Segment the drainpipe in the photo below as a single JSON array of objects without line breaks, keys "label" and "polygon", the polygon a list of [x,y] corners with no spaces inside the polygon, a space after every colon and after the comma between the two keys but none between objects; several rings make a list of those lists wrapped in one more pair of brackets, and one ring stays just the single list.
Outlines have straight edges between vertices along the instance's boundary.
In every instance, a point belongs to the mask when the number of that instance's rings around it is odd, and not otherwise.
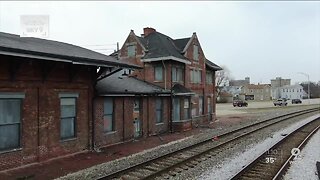
[{"label": "drainpipe", "polygon": [[169,128],[171,133],[173,133],[173,126],[172,128],[173,124],[173,120],[174,116],[173,115],[174,111],[173,113],[173,93],[172,89],[173,85],[172,87],[173,84],[171,80],[171,86],[170,90],[171,88],[170,93],[170,117],[172,118],[169,118]]},{"label": "drainpipe", "polygon": [[147,138],[149,135],[149,102],[150,104],[149,99],[151,97],[146,97],[147,99]]},{"label": "drainpipe", "polygon": [[[95,90],[95,84],[93,90],[94,91],[93,96],[91,92],[90,94],[90,89],[89,87],[88,96],[88,101],[90,101],[90,95],[92,96],[91,101],[92,102],[87,104],[89,104],[88,107],[88,112],[92,111],[91,112],[91,124],[92,128],[91,126],[92,131],[91,136],[91,141],[92,141],[90,144],[90,137],[89,140],[89,149],[91,150],[95,150],[95,110],[94,112],[95,108],[96,95]],[[90,104],[92,104],[92,109],[90,109]],[[90,133],[90,126],[89,127],[89,135]],[[90,124],[90,122],[88,123]]]},{"label": "drainpipe", "polygon": [[166,73],[166,67],[164,61],[162,59],[162,63],[165,71],[164,72],[165,86],[164,85],[165,91],[167,89],[166,86],[166,81],[167,83],[166,79],[166,75],[167,71]]},{"label": "drainpipe", "polygon": [[125,97],[123,97],[123,115],[122,113],[123,117],[122,119],[123,121],[122,125],[123,127],[123,134],[122,132],[123,136],[123,143],[125,140],[125,116],[124,118],[125,114],[124,111],[125,113]]},{"label": "drainpipe", "polygon": [[40,89],[41,88],[37,87],[37,105],[38,103],[37,110],[38,111],[37,114],[38,117],[37,120],[38,118],[37,123],[37,127],[38,125],[37,132],[38,136],[37,137],[37,146],[38,144],[37,152],[38,156],[37,159],[39,163],[40,159],[40,103],[39,105],[40,101],[40,96],[39,98],[40,94]]}]

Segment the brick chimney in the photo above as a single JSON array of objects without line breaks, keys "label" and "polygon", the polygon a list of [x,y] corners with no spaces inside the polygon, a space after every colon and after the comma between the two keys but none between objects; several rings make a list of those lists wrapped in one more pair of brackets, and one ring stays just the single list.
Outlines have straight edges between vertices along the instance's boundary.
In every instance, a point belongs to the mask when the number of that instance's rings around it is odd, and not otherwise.
[{"label": "brick chimney", "polygon": [[145,37],[154,32],[156,32],[156,30],[155,29],[150,27],[147,27],[143,29],[144,33],[144,37]]}]

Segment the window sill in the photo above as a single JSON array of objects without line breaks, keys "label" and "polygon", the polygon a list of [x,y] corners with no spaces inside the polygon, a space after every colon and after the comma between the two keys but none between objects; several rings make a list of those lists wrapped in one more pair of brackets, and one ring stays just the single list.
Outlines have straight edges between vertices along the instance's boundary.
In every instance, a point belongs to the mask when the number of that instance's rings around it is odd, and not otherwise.
[{"label": "window sill", "polygon": [[158,83],[162,83],[163,81],[164,80],[161,81],[157,80],[159,81],[156,80],[153,82]]},{"label": "window sill", "polygon": [[156,123],[157,127],[159,125],[164,125],[164,122],[159,122],[161,123]]},{"label": "window sill", "polygon": [[17,148],[15,149],[6,150],[2,150],[1,149],[0,154],[12,153],[15,152],[22,151],[22,148]]},{"label": "window sill", "polygon": [[192,119],[205,117],[209,115],[210,114],[200,114],[202,115],[198,115],[192,116]]},{"label": "window sill", "polygon": [[117,133],[117,131],[107,131],[109,132],[104,132],[104,135],[109,135]]},{"label": "window sill", "polygon": [[60,140],[61,143],[72,141],[77,140],[77,137],[74,137],[72,138]]},{"label": "window sill", "polygon": [[181,120],[171,121],[174,123],[183,123],[188,122],[193,120],[191,119],[184,119],[186,120]]}]

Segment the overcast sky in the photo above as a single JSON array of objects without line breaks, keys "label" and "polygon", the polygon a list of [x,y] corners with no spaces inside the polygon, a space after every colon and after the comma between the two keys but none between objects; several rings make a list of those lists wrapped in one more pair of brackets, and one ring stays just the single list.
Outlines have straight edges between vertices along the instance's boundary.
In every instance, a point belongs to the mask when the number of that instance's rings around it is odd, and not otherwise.
[{"label": "overcast sky", "polygon": [[251,83],[270,83],[270,79],[280,76],[284,78],[292,78],[292,83],[306,81],[306,77],[298,72],[309,73],[311,81],[320,81],[320,2],[278,2],[274,1],[262,2],[192,2],[188,1],[182,2],[141,2],[137,1],[131,2],[19,2],[6,2],[0,1],[0,31],[16,34],[20,34],[20,15],[49,15],[49,39],[60,41],[82,46],[103,53],[111,53],[116,47],[116,43],[120,42],[120,48],[132,28],[137,35],[143,33],[143,27],[153,27],[158,31],[169,36],[174,39],[179,38],[189,37],[196,32],[206,57],[218,65],[227,67],[234,79],[243,79],[247,76],[251,78]]}]

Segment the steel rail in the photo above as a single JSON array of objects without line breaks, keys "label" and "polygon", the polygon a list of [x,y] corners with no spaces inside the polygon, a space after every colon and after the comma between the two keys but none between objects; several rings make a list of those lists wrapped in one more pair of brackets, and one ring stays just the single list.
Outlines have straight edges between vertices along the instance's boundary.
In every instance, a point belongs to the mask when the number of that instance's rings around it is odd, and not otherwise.
[{"label": "steel rail", "polygon": [[[283,174],[284,176],[285,171],[289,168],[290,164],[290,163],[294,158],[296,156],[292,155],[286,160],[286,161],[273,178],[273,180],[275,180],[280,179]],[[320,129],[320,125],[312,131],[300,144],[297,148],[301,150],[302,150],[312,136]]]},{"label": "steel rail", "polygon": [[[128,173],[135,169],[149,164],[155,161],[172,156],[173,155],[202,145],[209,142],[213,142],[211,138],[205,140],[186,147],[180,149],[172,152],[170,152],[161,156],[153,158],[144,162],[138,163],[135,165],[122,169],[99,178],[97,179],[109,179],[116,178],[120,176]],[[221,138],[240,131],[247,129],[251,127],[257,126],[270,121],[286,117],[288,118],[286,118],[272,123],[267,125],[268,126],[275,124],[294,117],[297,116],[313,112],[319,110],[319,108],[313,108],[309,109],[298,111],[293,112],[275,117],[264,120],[259,122],[244,126],[228,132],[223,133],[217,136],[217,137]],[[265,128],[265,126],[264,126],[257,129],[243,134],[225,142],[217,145],[209,150],[208,150],[196,155],[182,161],[174,165],[154,173],[150,176],[145,177],[144,179],[148,179],[153,178],[166,171],[167,171],[172,168],[178,166],[187,161],[190,161],[190,159],[195,159],[209,151],[212,151],[213,148],[217,148],[246,135],[250,134],[261,129]]]},{"label": "steel rail", "polygon": [[[317,118],[303,125],[297,129],[287,135],[275,144],[273,146],[262,153],[256,158],[249,163],[239,171],[232,177],[231,176],[230,180],[236,180],[241,179],[241,177],[254,168],[257,164],[263,160],[266,155],[267,154],[274,149],[278,149],[279,145],[280,146],[287,140],[297,133],[301,132],[305,128],[309,125],[316,122],[316,121],[320,121],[320,118]],[[281,165],[281,166],[277,172],[273,177],[273,179],[279,179],[279,178],[289,166],[290,161],[293,157],[292,158],[292,154],[286,161],[285,163]],[[299,145],[298,148],[300,148],[304,146],[309,139],[320,127],[320,124],[309,133],[308,134]],[[265,172],[260,172],[263,173],[267,173]],[[264,177],[259,177],[262,178]]]}]

